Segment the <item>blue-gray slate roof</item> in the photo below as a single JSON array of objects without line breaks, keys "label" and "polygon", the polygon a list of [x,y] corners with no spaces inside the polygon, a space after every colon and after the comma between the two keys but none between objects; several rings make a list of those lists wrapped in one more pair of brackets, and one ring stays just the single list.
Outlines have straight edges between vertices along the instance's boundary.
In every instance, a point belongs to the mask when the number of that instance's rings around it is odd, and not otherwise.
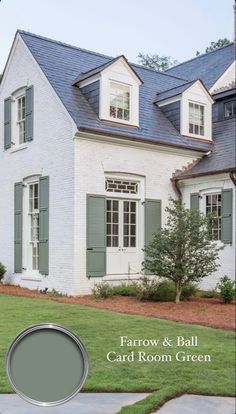
[{"label": "blue-gray slate roof", "polygon": [[231,118],[223,121],[216,122],[213,124],[214,146],[213,151],[208,155],[204,156],[202,160],[186,172],[175,174],[178,179],[183,178],[181,179],[212,173],[228,171],[235,171],[236,167],[236,131],[235,118]]},{"label": "blue-gray slate roof", "polygon": [[108,63],[112,58],[107,56],[75,47],[23,31],[19,31],[22,38],[49,81],[69,113],[80,130],[88,130],[103,134],[166,145],[206,152],[211,148],[211,144],[187,139],[180,134],[157,106],[153,102],[156,97],[156,94],[183,84],[186,80],[181,77],[148,69],[135,64],[131,65],[143,82],[140,88],[140,128],[135,128],[129,127],[114,123],[112,124],[101,121],[79,88],[72,85],[78,75],[92,70],[101,65]]},{"label": "blue-gray slate roof", "polygon": [[170,89],[157,94],[157,96],[155,102],[157,103],[180,94],[181,94],[187,89],[194,83],[195,83],[195,80],[187,82],[185,82],[181,85]]},{"label": "blue-gray slate roof", "polygon": [[188,61],[184,62],[169,69],[164,72],[171,75],[183,77],[187,80],[200,79],[209,90],[217,80],[230,65],[235,59],[235,43],[231,43],[227,45],[217,49],[213,51],[196,57]]}]

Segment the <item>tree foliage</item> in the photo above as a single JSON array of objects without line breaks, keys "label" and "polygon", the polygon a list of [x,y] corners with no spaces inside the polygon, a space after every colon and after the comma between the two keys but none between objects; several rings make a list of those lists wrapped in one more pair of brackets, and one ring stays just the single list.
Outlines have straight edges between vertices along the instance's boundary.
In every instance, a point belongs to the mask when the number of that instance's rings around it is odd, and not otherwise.
[{"label": "tree foliage", "polygon": [[[206,47],[204,53],[207,53],[217,49],[230,43],[230,40],[226,38],[221,38],[223,39],[219,39],[216,41],[212,41],[209,46]],[[198,50],[196,53],[196,57],[197,56],[201,54]]]},{"label": "tree foliage", "polygon": [[146,54],[140,53],[138,54],[139,62],[140,64],[145,67],[153,69],[159,71],[163,71],[179,63],[178,62],[178,61],[169,56],[161,56],[157,54]]},{"label": "tree foliage", "polygon": [[151,274],[174,281],[176,289],[176,302],[179,302],[181,293],[184,286],[191,282],[198,282],[213,273],[219,267],[218,260],[218,253],[222,248],[217,245],[217,243],[211,240],[212,233],[209,227],[209,219],[200,212],[187,209],[184,206],[179,200],[170,199],[170,203],[166,210],[168,216],[166,226],[157,233],[155,233],[153,239],[145,248],[145,259],[143,263],[144,269],[148,270]]}]

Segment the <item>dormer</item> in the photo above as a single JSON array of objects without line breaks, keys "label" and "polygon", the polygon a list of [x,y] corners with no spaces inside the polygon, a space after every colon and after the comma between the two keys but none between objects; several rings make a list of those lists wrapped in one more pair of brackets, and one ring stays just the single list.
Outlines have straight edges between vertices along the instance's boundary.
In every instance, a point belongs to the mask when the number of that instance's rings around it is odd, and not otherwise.
[{"label": "dormer", "polygon": [[195,80],[190,82],[187,82],[179,86],[163,92],[159,93],[155,102],[161,109],[165,115],[173,124],[180,134],[189,138],[204,140],[212,140],[212,108],[213,100],[208,91],[200,80]]},{"label": "dormer", "polygon": [[122,55],[88,72],[80,74],[73,84],[80,88],[90,104],[101,120],[126,125],[138,127],[139,125],[139,88],[142,83],[142,81],[124,56]]}]

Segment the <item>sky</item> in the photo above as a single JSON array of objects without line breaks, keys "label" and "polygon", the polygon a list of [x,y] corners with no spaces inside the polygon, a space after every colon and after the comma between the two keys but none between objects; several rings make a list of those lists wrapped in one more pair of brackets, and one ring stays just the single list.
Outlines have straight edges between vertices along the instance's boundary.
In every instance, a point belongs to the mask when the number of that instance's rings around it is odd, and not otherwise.
[{"label": "sky", "polygon": [[195,56],[197,50],[203,52],[212,41],[226,37],[233,41],[233,0],[97,0],[0,0],[0,72],[3,70],[16,30],[21,29],[77,46],[102,53],[111,56],[125,55],[130,62],[138,62],[137,56],[139,52],[171,56],[180,62],[190,59]]}]

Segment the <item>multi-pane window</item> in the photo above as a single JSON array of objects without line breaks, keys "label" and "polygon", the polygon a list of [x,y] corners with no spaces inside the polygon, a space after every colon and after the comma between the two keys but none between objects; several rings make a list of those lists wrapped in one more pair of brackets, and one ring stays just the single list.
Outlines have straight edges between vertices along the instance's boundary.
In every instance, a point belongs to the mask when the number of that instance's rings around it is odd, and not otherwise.
[{"label": "multi-pane window", "polygon": [[196,103],[190,102],[189,103],[189,133],[204,136],[204,129],[205,121],[204,106]]},{"label": "multi-pane window", "polygon": [[221,240],[221,221],[222,207],[222,203],[221,194],[220,193],[218,194],[212,194],[206,195],[206,215],[210,215],[211,226],[212,236],[213,240]]},{"label": "multi-pane window", "polygon": [[114,82],[110,82],[110,117],[122,120],[129,121],[130,119],[130,87],[125,85]]},{"label": "multi-pane window", "polygon": [[123,227],[124,231],[123,240],[123,246],[126,247],[136,247],[136,202],[134,201],[124,201],[123,210]]},{"label": "multi-pane window", "polygon": [[133,181],[122,180],[110,179],[106,179],[105,186],[106,191],[111,192],[133,194],[137,194],[138,192],[138,183]]},{"label": "multi-pane window", "polygon": [[107,247],[118,247],[119,241],[119,207],[118,200],[107,200],[106,205],[106,231],[107,237],[106,235],[107,243]]},{"label": "multi-pane window", "polygon": [[29,185],[29,208],[30,230],[30,240],[31,256],[32,270],[38,270],[39,268],[39,184],[37,183],[33,183]]},{"label": "multi-pane window", "polygon": [[136,235],[137,227],[137,202],[128,200],[119,200],[107,199],[106,204],[106,243],[107,247],[119,247],[119,249],[133,248],[136,247],[137,233]]},{"label": "multi-pane window", "polygon": [[17,99],[17,118],[18,130],[19,144],[21,144],[25,142],[25,119],[26,109],[26,105],[25,94]]},{"label": "multi-pane window", "polygon": [[227,102],[224,105],[224,117],[227,118],[235,117],[236,115],[236,100],[231,101]]}]

